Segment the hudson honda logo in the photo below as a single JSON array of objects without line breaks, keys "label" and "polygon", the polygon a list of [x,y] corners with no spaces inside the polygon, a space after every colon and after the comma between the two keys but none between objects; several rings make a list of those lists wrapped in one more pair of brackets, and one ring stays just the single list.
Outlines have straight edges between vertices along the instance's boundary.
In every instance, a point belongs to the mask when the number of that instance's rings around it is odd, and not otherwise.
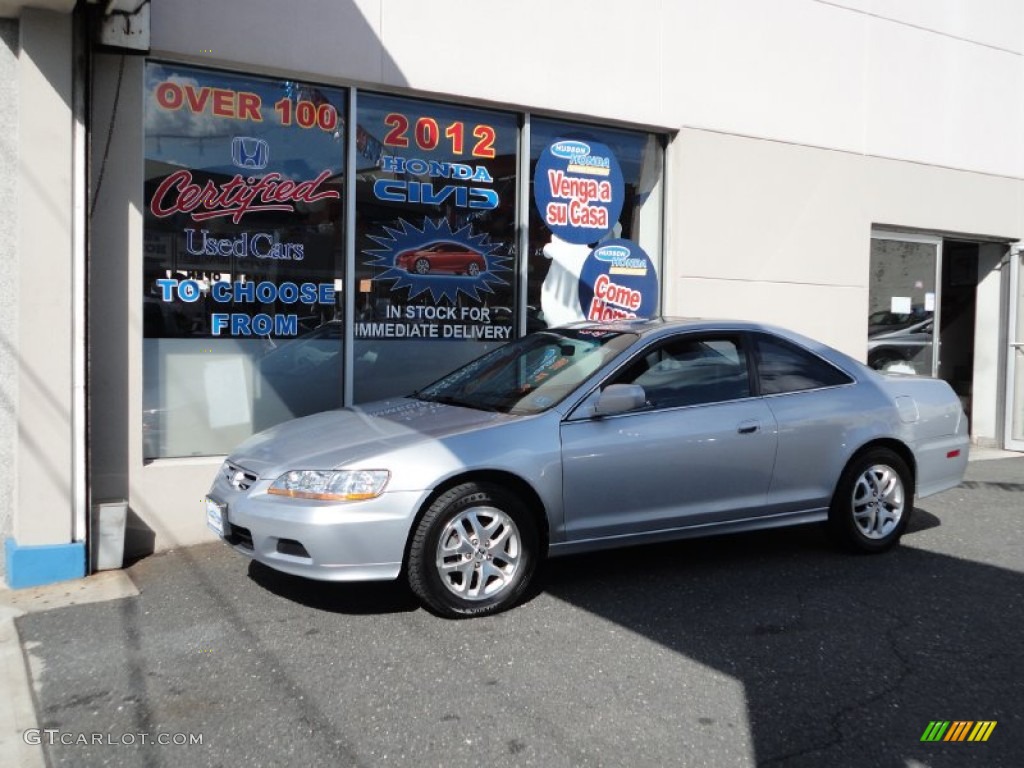
[{"label": "hudson honda logo", "polygon": [[624,182],[620,166],[610,148],[599,142],[590,140],[562,138],[554,141],[540,154],[534,173],[534,201],[544,223],[553,234],[569,243],[580,245],[597,242],[612,232],[621,212],[624,201]]},{"label": "hudson honda logo", "polygon": [[270,151],[268,142],[260,138],[239,136],[232,139],[231,151],[232,161],[235,166],[248,170],[262,170],[268,166],[270,158]]},{"label": "hudson honda logo", "polygon": [[591,252],[580,273],[578,291],[581,311],[587,320],[610,320],[638,317],[652,317],[657,306],[658,290],[658,279],[648,256],[638,244],[619,238],[607,243]]},{"label": "hudson honda logo", "polygon": [[607,245],[595,249],[592,254],[596,260],[610,264],[609,274],[620,274],[647,275],[648,259],[643,257],[635,257],[631,249],[627,247],[615,245]]},{"label": "hudson honda logo", "polygon": [[552,155],[569,161],[568,172],[587,173],[598,175],[609,175],[611,167],[611,163],[608,156],[591,155],[592,150],[591,146],[585,142],[576,140],[561,140],[552,145],[550,150]]},{"label": "hudson honda logo", "polygon": [[293,212],[297,203],[311,204],[324,199],[338,199],[341,194],[335,189],[320,189],[333,172],[326,169],[314,179],[298,182],[287,179],[275,172],[259,177],[243,177],[240,173],[220,185],[209,179],[202,185],[194,182],[191,171],[183,169],[168,175],[156,189],[150,203],[150,211],[156,218],[164,218],[179,213],[189,213],[194,221],[199,222],[227,216],[237,225],[247,213],[275,211]]}]

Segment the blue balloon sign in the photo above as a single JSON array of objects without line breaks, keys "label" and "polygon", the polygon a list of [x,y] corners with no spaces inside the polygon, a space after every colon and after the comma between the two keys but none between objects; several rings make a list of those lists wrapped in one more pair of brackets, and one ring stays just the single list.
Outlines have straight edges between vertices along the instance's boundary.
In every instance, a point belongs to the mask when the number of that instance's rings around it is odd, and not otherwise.
[{"label": "blue balloon sign", "polygon": [[617,222],[623,206],[624,192],[623,176],[616,157],[606,145],[595,141],[562,138],[557,140],[544,150],[537,162],[534,179],[534,201],[545,224],[557,237],[574,244],[594,243],[610,233]]},{"label": "blue balloon sign", "polygon": [[593,250],[584,265],[580,275],[578,294],[583,315],[587,320],[611,320],[636,317],[645,318],[653,316],[658,307],[658,278],[650,258],[637,244],[625,239],[616,239],[603,244]]}]

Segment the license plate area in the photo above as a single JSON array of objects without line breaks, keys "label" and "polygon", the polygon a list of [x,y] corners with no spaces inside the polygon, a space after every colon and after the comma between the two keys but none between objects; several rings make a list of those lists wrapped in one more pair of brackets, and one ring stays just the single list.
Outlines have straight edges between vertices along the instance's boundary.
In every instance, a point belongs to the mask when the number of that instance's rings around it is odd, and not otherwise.
[{"label": "license plate area", "polygon": [[206,498],[206,508],[207,526],[220,537],[224,538],[228,529],[228,524],[227,505],[219,502],[213,499]]}]

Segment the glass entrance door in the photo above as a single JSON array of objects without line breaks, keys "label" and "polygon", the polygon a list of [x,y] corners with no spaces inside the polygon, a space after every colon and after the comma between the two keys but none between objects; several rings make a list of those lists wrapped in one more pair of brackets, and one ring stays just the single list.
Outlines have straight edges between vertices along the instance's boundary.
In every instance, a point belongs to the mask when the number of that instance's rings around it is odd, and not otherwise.
[{"label": "glass entrance door", "polygon": [[937,278],[940,266],[942,241],[938,238],[904,234],[876,232],[872,234],[869,282],[868,364],[877,370],[932,376],[937,374],[938,359],[934,332],[937,310]]},{"label": "glass entrance door", "polygon": [[1005,448],[1009,450],[1024,451],[1024,250],[1017,246],[1010,251],[1010,282],[1009,325],[1007,359],[1007,383]]}]

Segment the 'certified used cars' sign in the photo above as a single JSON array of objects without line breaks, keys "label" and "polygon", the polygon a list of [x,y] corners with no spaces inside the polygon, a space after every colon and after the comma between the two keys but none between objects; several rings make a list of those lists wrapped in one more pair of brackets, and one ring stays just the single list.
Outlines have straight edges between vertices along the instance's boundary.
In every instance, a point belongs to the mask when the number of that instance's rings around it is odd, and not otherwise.
[{"label": "'certified used cars' sign", "polygon": [[606,145],[595,141],[560,138],[546,148],[538,160],[534,177],[534,200],[545,225],[557,236],[570,243],[581,244],[594,243],[610,233],[617,222],[623,206],[624,190],[623,176],[617,158]]},{"label": "'certified used cars' sign", "polygon": [[650,258],[637,244],[625,239],[615,239],[607,242],[594,249],[584,264],[581,272],[578,290],[581,310],[586,320],[610,320],[634,317],[647,318],[653,316],[657,308],[658,294],[658,279]]}]

